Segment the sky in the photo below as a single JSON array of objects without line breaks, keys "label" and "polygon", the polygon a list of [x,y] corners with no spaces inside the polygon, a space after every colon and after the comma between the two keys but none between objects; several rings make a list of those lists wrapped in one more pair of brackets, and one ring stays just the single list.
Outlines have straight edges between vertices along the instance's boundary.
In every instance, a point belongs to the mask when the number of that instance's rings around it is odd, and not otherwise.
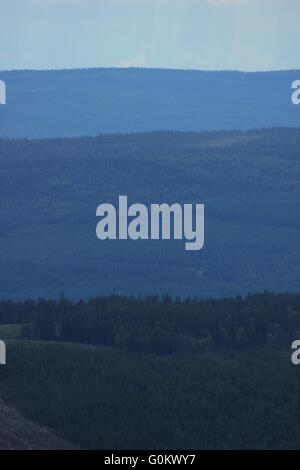
[{"label": "sky", "polygon": [[0,70],[21,69],[48,69],[102,67],[152,67],[211,70],[243,70],[248,71],[300,69],[299,38],[300,0],[0,0]]}]

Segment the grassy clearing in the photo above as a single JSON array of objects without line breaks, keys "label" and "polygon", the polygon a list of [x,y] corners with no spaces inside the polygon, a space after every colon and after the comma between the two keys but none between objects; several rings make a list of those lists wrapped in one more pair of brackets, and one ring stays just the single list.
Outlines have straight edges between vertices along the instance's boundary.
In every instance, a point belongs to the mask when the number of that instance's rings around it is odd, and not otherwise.
[{"label": "grassy clearing", "polygon": [[4,341],[14,339],[16,339],[20,338],[22,326],[18,324],[14,325],[9,324],[7,325],[0,325],[0,339]]}]

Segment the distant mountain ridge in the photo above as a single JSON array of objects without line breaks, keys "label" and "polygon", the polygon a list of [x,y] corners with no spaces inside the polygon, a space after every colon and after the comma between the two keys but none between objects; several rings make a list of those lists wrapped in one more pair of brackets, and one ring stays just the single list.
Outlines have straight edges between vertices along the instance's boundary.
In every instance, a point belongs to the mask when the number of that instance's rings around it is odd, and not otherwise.
[{"label": "distant mountain ridge", "polygon": [[123,133],[162,130],[193,131],[247,129],[270,127],[298,127],[300,123],[300,108],[291,104],[291,85],[294,80],[300,79],[300,71],[257,72],[253,73],[227,71],[223,72],[214,72],[190,70],[124,68],[47,71],[0,71],[0,79],[5,81],[7,86],[7,104],[0,107],[0,137],[22,137],[35,138],[94,135],[119,132]]}]

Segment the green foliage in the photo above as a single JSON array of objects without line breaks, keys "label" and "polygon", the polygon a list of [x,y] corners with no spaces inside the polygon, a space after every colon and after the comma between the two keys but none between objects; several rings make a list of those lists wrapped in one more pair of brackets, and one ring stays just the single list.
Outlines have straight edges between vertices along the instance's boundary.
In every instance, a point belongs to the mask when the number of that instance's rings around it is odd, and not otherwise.
[{"label": "green foliage", "polygon": [[[20,337],[22,333],[22,328],[20,324],[15,324],[17,325],[11,324],[6,325],[4,324],[0,324],[0,338],[1,340],[5,340],[16,339]],[[23,329],[26,334],[26,329],[23,328]],[[27,332],[29,333],[28,329]]]},{"label": "green foliage", "polygon": [[188,354],[162,357],[114,350],[109,348],[59,343],[28,342],[19,340],[8,344],[8,365],[0,370],[0,380],[1,394],[30,417],[45,425],[52,427],[62,436],[85,448],[118,449],[256,449],[272,448],[276,449],[299,448],[299,429],[300,407],[299,395],[300,379],[299,371],[291,364],[289,354],[283,350],[275,349],[228,353]]},{"label": "green foliage", "polygon": [[172,354],[182,352],[201,352],[211,350],[240,350],[267,345],[287,345],[300,333],[300,294],[273,294],[265,292],[261,294],[249,295],[243,299],[239,296],[233,298],[200,300],[188,298],[184,300],[174,299],[167,295],[162,297],[154,296],[142,298],[115,296],[91,298],[87,302],[81,301],[75,303],[62,296],[58,301],[40,298],[37,302],[29,301],[14,303],[0,302],[0,314],[6,321],[10,316],[24,323],[22,334],[25,338],[74,342],[112,346],[123,350],[147,352],[159,354]]}]

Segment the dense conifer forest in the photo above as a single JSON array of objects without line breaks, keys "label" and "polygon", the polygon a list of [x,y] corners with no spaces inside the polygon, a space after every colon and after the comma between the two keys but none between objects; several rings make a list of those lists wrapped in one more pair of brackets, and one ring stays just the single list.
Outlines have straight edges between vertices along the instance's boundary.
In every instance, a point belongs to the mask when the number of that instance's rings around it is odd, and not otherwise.
[{"label": "dense conifer forest", "polygon": [[[45,297],[58,297],[61,291],[68,297],[76,300],[93,296],[113,294],[130,295],[169,294],[183,298],[196,295],[203,298],[242,295],[267,289],[273,292],[297,292],[299,288],[300,268],[299,246],[300,154],[300,129],[263,129],[265,130],[197,133],[160,132],[124,135],[118,134],[68,139],[30,140],[0,139],[0,212],[0,281],[2,298],[18,299]],[[205,207],[205,238],[203,250],[186,253],[183,240],[98,240],[96,236],[96,208],[103,203],[117,204],[119,195],[128,195],[128,205],[137,202],[147,205],[154,203],[203,203]]]},{"label": "dense conifer forest", "polygon": [[[0,252],[0,338],[7,344],[7,365],[0,368],[1,397],[32,419],[55,430],[58,434],[80,447],[112,449],[148,449],[299,448],[300,369],[291,363],[291,343],[300,338],[299,177],[300,129],[262,129],[264,130],[200,133],[156,132],[147,134],[115,135],[48,140],[0,139],[1,191]],[[119,194],[127,194],[130,203],[205,203],[205,248],[197,253],[186,253],[182,241],[99,241],[96,237],[96,207],[103,202],[115,203]]]},{"label": "dense conifer forest", "polygon": [[232,298],[199,300],[195,298],[173,299],[169,295],[140,298],[115,296],[91,298],[87,301],[73,302],[62,296],[57,300],[43,299],[20,302],[4,301],[0,303],[0,338],[7,334],[7,366],[0,368],[1,397],[32,419],[55,430],[58,435],[79,447],[98,449],[299,449],[300,378],[299,369],[291,361],[291,342],[300,337],[300,294],[276,294],[265,293]]},{"label": "dense conifer forest", "polygon": [[7,301],[0,302],[0,323],[23,323],[22,336],[31,339],[72,342],[101,345],[132,351],[160,354],[169,354],[183,352],[201,352],[209,350],[239,350],[270,345],[277,347],[290,346],[290,342],[300,333],[300,294],[273,294],[265,292],[260,294],[232,298],[200,300],[196,298],[172,299],[169,295],[140,298],[116,296],[91,298],[87,301],[72,302],[62,295],[58,300],[42,299],[36,301],[28,300],[18,303]]}]

